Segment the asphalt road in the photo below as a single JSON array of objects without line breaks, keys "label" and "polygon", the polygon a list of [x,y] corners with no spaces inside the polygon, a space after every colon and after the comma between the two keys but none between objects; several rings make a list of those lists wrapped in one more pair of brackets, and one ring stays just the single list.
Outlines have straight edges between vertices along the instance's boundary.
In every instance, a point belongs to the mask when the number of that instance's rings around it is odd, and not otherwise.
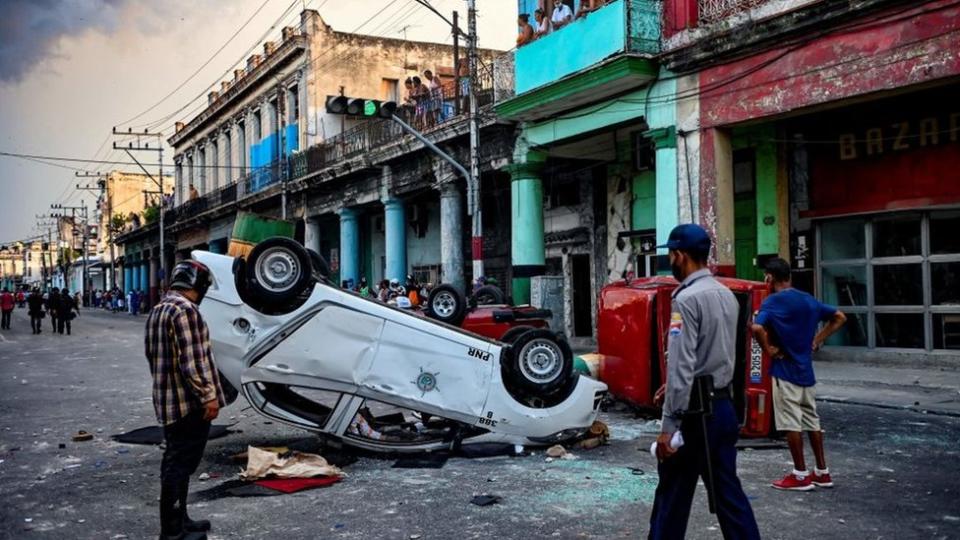
[{"label": "asphalt road", "polygon": [[[15,312],[12,329],[0,335],[0,537],[89,539],[156,538],[160,448],[113,443],[108,435],[153,424],[149,377],[142,351],[142,317],[85,312],[74,323],[74,336],[50,335],[48,318],[43,335],[32,336],[23,309]],[[627,413],[606,413],[614,438],[609,446],[578,453],[578,460],[545,462],[542,451],[523,458],[452,459],[442,469],[394,469],[392,460],[364,458],[345,468],[347,478],[332,487],[289,495],[258,498],[213,498],[191,505],[191,515],[211,518],[215,527],[209,538],[386,538],[390,539],[531,538],[644,538],[657,479],[655,463],[648,453],[652,425]],[[836,488],[803,493],[778,492],[768,485],[790,468],[786,449],[744,450],[739,454],[740,475],[766,539],[850,538],[859,539],[960,538],[960,418],[823,402],[821,409]],[[241,466],[229,457],[252,445],[273,446],[293,443],[306,450],[319,447],[307,433],[271,423],[245,407],[242,399],[221,412],[221,420],[240,432],[210,442],[201,470],[215,477],[192,485],[192,492],[206,490],[235,477]],[[702,489],[695,500],[687,538],[721,538],[715,518],[707,513]],[[502,503],[485,508],[469,504],[473,495],[487,493],[502,496]],[[73,443],[70,435],[81,429],[95,434],[94,441]],[[635,475],[628,467],[642,468],[643,475]]]}]

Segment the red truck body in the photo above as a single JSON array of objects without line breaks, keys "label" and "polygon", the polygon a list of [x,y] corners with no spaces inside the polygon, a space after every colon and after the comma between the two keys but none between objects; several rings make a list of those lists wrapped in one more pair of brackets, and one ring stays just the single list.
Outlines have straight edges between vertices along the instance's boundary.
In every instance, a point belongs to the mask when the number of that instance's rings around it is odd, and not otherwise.
[{"label": "red truck body", "polygon": [[[679,284],[672,277],[656,276],[612,283],[603,288],[600,295],[598,317],[599,379],[606,383],[612,396],[641,408],[656,408],[652,398],[664,380],[667,338],[671,312],[671,295]],[[730,278],[717,278],[733,292],[740,305],[738,324],[735,371],[733,383],[733,398],[742,427],[741,435],[745,437],[766,437],[774,430],[772,419],[771,383],[769,374],[770,360],[753,337],[749,327],[753,313],[757,311],[769,291],[764,283]]]}]

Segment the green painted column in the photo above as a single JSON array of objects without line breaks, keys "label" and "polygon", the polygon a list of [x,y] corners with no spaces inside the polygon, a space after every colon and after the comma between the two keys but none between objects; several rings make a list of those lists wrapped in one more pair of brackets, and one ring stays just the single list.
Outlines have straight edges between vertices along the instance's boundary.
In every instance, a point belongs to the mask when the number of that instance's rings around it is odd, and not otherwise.
[{"label": "green painted column", "polygon": [[[669,127],[647,131],[645,135],[653,141],[656,149],[655,162],[656,187],[655,191],[656,207],[656,233],[657,245],[662,245],[666,243],[670,232],[679,222],[679,204],[677,174],[677,157],[676,130],[674,126]],[[664,248],[658,250],[658,255],[665,255],[668,251]]]},{"label": "green painted column", "polygon": [[543,187],[540,175],[545,157],[541,154],[530,152],[525,162],[512,164],[506,170],[511,176],[511,236],[512,296],[516,304],[525,304],[530,302],[530,278],[545,273],[544,219],[543,214]]}]

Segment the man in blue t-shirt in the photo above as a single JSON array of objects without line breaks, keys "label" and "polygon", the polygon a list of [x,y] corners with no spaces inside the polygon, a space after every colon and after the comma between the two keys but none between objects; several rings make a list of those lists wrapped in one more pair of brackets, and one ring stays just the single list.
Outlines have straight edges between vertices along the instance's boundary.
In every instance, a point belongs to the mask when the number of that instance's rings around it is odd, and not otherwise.
[{"label": "man in blue t-shirt", "polygon": [[[752,324],[752,330],[761,347],[773,360],[771,371],[773,390],[774,419],[778,430],[785,432],[794,464],[793,471],[771,485],[777,489],[807,491],[819,487],[833,487],[824,454],[823,438],[815,403],[815,379],[811,354],[820,348],[828,337],[838,330],[846,321],[845,315],[835,307],[823,304],[810,295],[791,287],[791,270],[788,262],[781,258],[773,258],[765,266],[765,280],[773,292],[764,301]],[[816,460],[815,470],[811,474],[805,466],[802,431],[807,431]],[[822,321],[828,323],[818,331]]]}]

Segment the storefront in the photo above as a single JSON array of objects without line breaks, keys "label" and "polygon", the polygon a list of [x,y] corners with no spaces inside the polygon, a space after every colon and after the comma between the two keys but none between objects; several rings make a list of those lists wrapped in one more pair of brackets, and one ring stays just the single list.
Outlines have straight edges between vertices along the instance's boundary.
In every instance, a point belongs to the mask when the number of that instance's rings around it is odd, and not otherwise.
[{"label": "storefront", "polygon": [[815,291],[823,301],[841,306],[850,319],[844,329],[830,340],[829,345],[887,350],[936,352],[960,349],[960,106],[955,99],[960,89],[956,85],[853,106],[793,121],[789,128],[795,168],[790,204],[800,226],[794,223],[794,247],[800,238],[813,243]]}]

